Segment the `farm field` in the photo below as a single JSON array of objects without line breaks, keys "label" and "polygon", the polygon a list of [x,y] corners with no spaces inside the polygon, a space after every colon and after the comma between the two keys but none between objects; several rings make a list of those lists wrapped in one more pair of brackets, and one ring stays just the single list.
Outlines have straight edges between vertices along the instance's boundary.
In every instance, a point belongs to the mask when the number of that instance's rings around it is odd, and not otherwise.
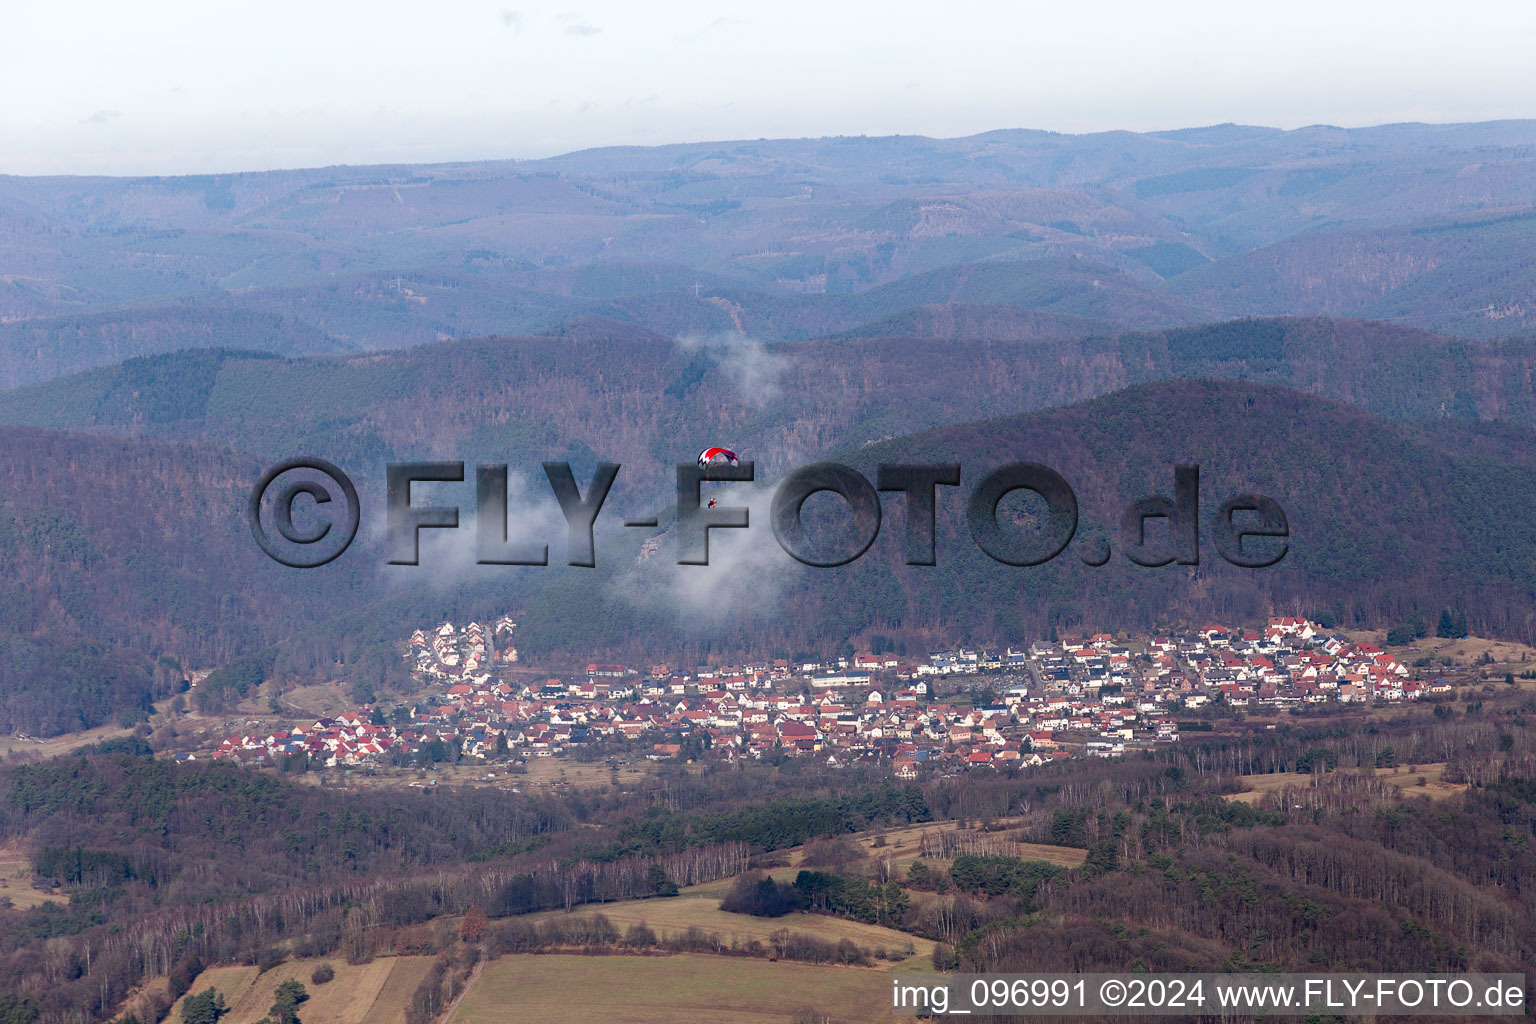
[{"label": "farm field", "polygon": [[[1444,782],[1445,763],[1417,764],[1415,772],[1407,766],[1374,769],[1377,778],[1400,789],[1404,797],[1426,796],[1432,799],[1444,799],[1466,790],[1466,784]],[[1241,776],[1241,781],[1249,788],[1242,792],[1226,795],[1226,800],[1256,805],[1268,794],[1275,793],[1289,786],[1308,786],[1312,777],[1309,773],[1285,772]],[[1421,787],[1417,781],[1422,778],[1426,783]]]},{"label": "farm field", "polygon": [[[253,965],[211,967],[202,971],[188,990],[188,995],[200,993],[211,987],[217,990],[231,1008],[237,1007],[250,990],[260,973],[259,968]],[[185,996],[176,1000],[167,1019],[180,1022]],[[232,1014],[226,1021],[234,1019]]]},{"label": "farm field", "polygon": [[[220,1024],[254,1024],[268,1014],[278,985],[293,978],[303,983],[310,996],[301,1006],[300,1015],[305,1024],[404,1024],[404,1011],[413,992],[430,967],[433,958],[423,957],[383,957],[361,965],[349,965],[342,959],[331,958],[290,961],[263,973],[256,966],[216,967],[203,972],[188,991],[193,995],[213,986],[222,994],[231,1011]],[[314,968],[322,962],[334,966],[335,979],[319,986],[310,981]],[[182,999],[174,1006],[168,1020],[179,1022]]]},{"label": "farm field", "polygon": [[488,963],[447,1024],[589,1024],[673,1024],[680,1021],[707,1021],[711,1024],[782,1024],[806,1008],[838,1021],[869,1022],[890,1020],[888,975],[881,971],[691,954],[661,957],[629,956],[512,955]]}]

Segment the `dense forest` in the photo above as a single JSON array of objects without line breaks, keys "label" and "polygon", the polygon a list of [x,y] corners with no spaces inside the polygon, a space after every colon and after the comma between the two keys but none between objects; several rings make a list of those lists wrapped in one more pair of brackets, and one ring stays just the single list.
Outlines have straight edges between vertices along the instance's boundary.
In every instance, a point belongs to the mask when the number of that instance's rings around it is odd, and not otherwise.
[{"label": "dense forest", "polygon": [[360,599],[360,577],[343,573],[315,581],[310,600],[294,599],[291,577],[253,546],[240,511],[259,466],[253,459],[210,448],[168,443],[141,443],[26,429],[0,429],[0,635],[0,731],[51,734],[143,719],[154,701],[184,690],[189,672],[233,661],[291,634],[327,603]]}]

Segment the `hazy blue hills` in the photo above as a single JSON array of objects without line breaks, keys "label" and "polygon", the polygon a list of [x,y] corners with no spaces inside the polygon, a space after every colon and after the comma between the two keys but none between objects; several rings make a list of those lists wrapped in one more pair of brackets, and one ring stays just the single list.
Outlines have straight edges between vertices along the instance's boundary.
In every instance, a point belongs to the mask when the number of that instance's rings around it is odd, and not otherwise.
[{"label": "hazy blue hills", "polygon": [[[1102,320],[1120,328],[1170,326],[1238,315],[1370,316],[1482,339],[1530,332],[1533,287],[1530,219],[1536,199],[1536,124],[1501,123],[1275,130],[1230,125],[1155,134],[1004,131],[951,140],[911,137],[748,141],[586,151],[541,161],[337,168],[173,178],[0,178],[0,380],[19,384],[139,354],[204,344],[288,353],[393,348],[439,339],[544,331],[572,318],[602,315],[668,334],[732,332],[768,342],[850,331],[919,306],[963,301]],[[103,324],[100,356],[69,347],[81,324]],[[184,330],[167,326],[168,308],[188,321]]]}]

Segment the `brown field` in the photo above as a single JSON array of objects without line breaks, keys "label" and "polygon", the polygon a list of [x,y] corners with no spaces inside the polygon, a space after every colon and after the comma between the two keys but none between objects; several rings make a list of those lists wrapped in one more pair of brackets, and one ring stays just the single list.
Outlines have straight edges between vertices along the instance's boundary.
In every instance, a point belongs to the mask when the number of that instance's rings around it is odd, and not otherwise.
[{"label": "brown field", "polygon": [[[291,961],[261,974],[255,966],[209,968],[201,974],[188,992],[199,993],[211,986],[222,993],[231,1011],[222,1024],[253,1024],[266,1016],[279,984],[293,978],[302,982],[311,997],[300,1006],[300,1017],[308,1024],[403,1024],[406,1004],[431,965],[431,957],[384,957],[362,965],[348,965],[344,960],[332,958]],[[321,985],[312,984],[310,977],[316,964],[330,962],[336,971],[334,981]],[[167,1020],[180,1020],[180,1000]]]},{"label": "brown field", "polygon": [[[284,718],[307,719],[303,724],[308,725],[314,718],[331,717],[357,710],[357,702],[348,695],[344,686],[337,682],[291,688],[277,697]],[[272,717],[267,693],[264,688],[257,691],[240,705],[243,710],[258,716]]]},{"label": "brown field", "polygon": [[872,970],[686,954],[666,957],[545,955],[513,955],[489,963],[451,1018],[448,1024],[590,1024],[675,1024],[681,1020],[715,1024],[783,1024],[799,1010],[810,1008],[839,1021],[869,1022],[890,1020],[888,975]]},{"label": "brown field", "polygon": [[29,861],[21,850],[15,847],[0,847],[0,900],[8,899],[14,908],[23,910],[33,908],[50,901],[60,904],[67,904],[70,898],[67,894],[44,891],[32,888],[33,875]]},{"label": "brown field", "polygon": [[1039,860],[1069,868],[1081,867],[1086,861],[1087,850],[1074,848],[1032,843],[1020,843],[1020,855],[1025,859]]},{"label": "brown field", "polygon": [[[1376,777],[1400,788],[1405,797],[1426,796],[1432,799],[1442,799],[1466,791],[1468,785],[1445,782],[1443,778],[1445,767],[1444,763],[1417,765],[1417,772],[1410,772],[1406,765],[1390,769],[1383,768],[1375,770]],[[1421,787],[1416,784],[1420,777],[1426,778],[1426,785]]]},{"label": "brown field", "polygon": [[[378,1021],[387,1024],[404,1024],[406,1008],[413,994],[431,967],[432,958],[424,956],[409,957],[395,957],[393,967],[364,1019],[369,1024]],[[338,969],[338,980],[342,977]]]},{"label": "brown field", "polygon": [[924,832],[934,832],[955,827],[953,822],[939,823],[926,823],[909,827],[884,829],[858,833],[852,837],[863,850],[875,857],[888,856],[901,868],[920,858],[920,841]]},{"label": "brown field", "polygon": [[[1398,787],[1404,797],[1425,796],[1436,800],[1446,798],[1466,790],[1466,784],[1446,783],[1443,779],[1445,763],[1430,763],[1416,766],[1416,773],[1407,766],[1375,769],[1376,776],[1386,782]],[[1306,773],[1288,772],[1242,776],[1241,780],[1248,788],[1243,792],[1225,795],[1225,799],[1250,804],[1258,804],[1265,795],[1277,792],[1288,786],[1308,786],[1312,777]],[[1417,785],[1419,777],[1427,781],[1423,787]]]}]

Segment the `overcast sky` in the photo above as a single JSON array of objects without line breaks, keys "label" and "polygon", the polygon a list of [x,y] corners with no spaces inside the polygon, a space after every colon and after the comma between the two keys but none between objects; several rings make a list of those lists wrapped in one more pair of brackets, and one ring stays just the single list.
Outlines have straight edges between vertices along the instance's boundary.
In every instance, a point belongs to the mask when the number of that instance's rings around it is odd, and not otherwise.
[{"label": "overcast sky", "polygon": [[768,137],[898,133],[955,136],[1004,127],[1153,130],[1232,121],[1293,127],[1319,122],[1350,126],[1408,120],[1457,121],[1536,116],[1536,2],[1089,0],[997,3],[938,2],[600,3],[530,6],[519,0],[404,2],[393,0],[143,0],[0,0],[0,173],[185,173],[358,163],[544,156],[591,146]]}]

